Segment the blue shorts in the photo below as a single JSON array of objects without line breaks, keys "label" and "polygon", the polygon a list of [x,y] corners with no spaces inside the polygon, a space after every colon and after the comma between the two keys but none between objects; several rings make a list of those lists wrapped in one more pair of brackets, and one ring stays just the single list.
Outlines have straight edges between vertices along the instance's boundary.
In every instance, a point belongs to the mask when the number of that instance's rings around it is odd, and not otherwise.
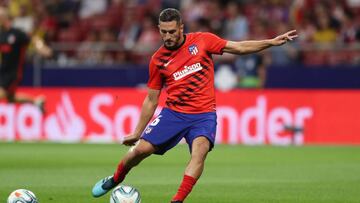
[{"label": "blue shorts", "polygon": [[191,153],[192,143],[195,138],[202,136],[206,137],[209,141],[211,146],[209,151],[213,148],[215,140],[216,129],[217,121],[216,122],[217,117],[215,112],[202,113],[198,114],[190,114],[182,113],[171,110],[165,107],[161,112],[158,117],[151,122],[144,131],[141,138],[149,142],[153,145],[157,147],[155,154],[159,154],[161,155],[175,146],[180,142],[183,137],[187,141]]}]

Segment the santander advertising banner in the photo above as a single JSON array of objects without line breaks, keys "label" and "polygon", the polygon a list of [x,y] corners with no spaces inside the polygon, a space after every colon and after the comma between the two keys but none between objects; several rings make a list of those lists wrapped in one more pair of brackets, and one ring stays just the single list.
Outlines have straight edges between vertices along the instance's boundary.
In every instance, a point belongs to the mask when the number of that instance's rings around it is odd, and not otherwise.
[{"label": "santander advertising banner", "polygon": [[[342,90],[236,90],[228,92],[217,92],[217,105],[218,125],[216,143],[229,144],[263,145],[264,144],[279,145],[330,144],[360,144],[360,91]],[[99,88],[46,88],[44,89],[23,89],[19,91],[32,95],[43,94],[46,98],[46,113],[42,114],[38,107],[28,104],[9,104],[4,102],[0,102],[0,141],[40,141],[63,142],[119,142],[136,127],[140,114],[142,102],[146,95],[145,89]],[[161,103],[155,114],[160,113],[165,96],[165,92],[161,99]]]}]

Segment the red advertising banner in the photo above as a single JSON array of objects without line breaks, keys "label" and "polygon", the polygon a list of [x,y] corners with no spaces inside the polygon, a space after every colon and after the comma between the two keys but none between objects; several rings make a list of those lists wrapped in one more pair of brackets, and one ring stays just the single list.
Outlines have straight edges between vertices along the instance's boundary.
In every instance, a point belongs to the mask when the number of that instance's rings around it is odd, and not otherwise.
[{"label": "red advertising banner", "polygon": [[[273,145],[334,144],[360,144],[360,91],[352,90],[233,90],[235,91],[217,93],[217,105],[218,125],[216,141],[223,144],[239,144],[256,145],[269,144]],[[46,88],[44,89],[21,89],[21,92],[33,95],[43,94],[46,98],[46,114],[42,114],[40,110],[35,106],[28,104],[17,105],[0,102],[0,141],[28,140],[36,141],[71,142],[118,142],[135,128],[140,115],[142,102],[146,95],[146,90],[142,89],[102,88]],[[157,111],[159,114],[163,101]],[[162,95],[162,102],[166,96]]]}]

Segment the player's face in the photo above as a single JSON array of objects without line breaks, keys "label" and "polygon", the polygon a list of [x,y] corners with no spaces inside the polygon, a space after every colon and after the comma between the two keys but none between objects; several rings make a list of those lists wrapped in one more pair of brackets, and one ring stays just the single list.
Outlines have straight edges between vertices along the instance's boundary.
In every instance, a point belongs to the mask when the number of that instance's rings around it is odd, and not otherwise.
[{"label": "player's face", "polygon": [[169,49],[173,49],[176,48],[182,43],[183,39],[183,24],[179,25],[176,21],[164,22],[162,22],[160,21],[159,25],[158,25],[160,33],[161,36],[164,43],[164,46]]}]

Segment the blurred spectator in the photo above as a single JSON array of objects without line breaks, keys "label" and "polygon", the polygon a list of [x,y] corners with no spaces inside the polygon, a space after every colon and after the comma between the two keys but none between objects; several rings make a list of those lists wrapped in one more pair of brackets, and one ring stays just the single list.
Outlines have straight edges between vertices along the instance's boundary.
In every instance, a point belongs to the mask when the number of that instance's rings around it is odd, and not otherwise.
[{"label": "blurred spectator", "polygon": [[138,55],[142,56],[144,62],[146,63],[148,60],[150,55],[158,48],[159,48],[161,41],[160,35],[156,26],[157,25],[157,21],[153,16],[149,15],[147,15],[142,21],[142,26],[141,24],[142,29],[140,33],[140,35],[134,47],[134,51],[136,55]]},{"label": "blurred spectator", "polygon": [[343,25],[340,31],[340,33],[341,41],[345,43],[353,43],[360,39],[356,37],[359,35],[360,30],[358,24],[359,26],[359,22],[357,22],[351,19],[351,16],[347,15],[345,15],[342,19],[342,23]]},{"label": "blurred spectator", "polygon": [[15,27],[27,33],[32,33],[34,29],[34,16],[30,9],[28,5],[22,4],[19,7],[19,12],[17,16],[13,16],[13,27]]},{"label": "blurred spectator", "polygon": [[87,34],[84,40],[79,46],[77,50],[77,57],[80,63],[87,65],[91,65],[98,64],[101,58],[100,48],[97,43],[99,40],[98,32],[93,30],[88,33]]},{"label": "blurred spectator", "polygon": [[116,44],[116,36],[114,32],[110,29],[105,29],[100,31],[99,42],[99,49],[101,56],[99,63],[109,65],[115,64],[115,51],[112,45],[115,44]]},{"label": "blurred spectator", "polygon": [[9,1],[7,6],[9,11],[9,15],[12,17],[16,17],[21,15],[21,13],[25,13],[30,14],[32,13],[32,1],[30,0],[11,0]]},{"label": "blurred spectator", "polygon": [[[235,62],[235,66],[237,71],[238,79],[238,87],[243,88],[262,88],[265,83],[266,75],[266,67],[269,65],[268,52],[259,52],[253,54],[241,56],[236,58]],[[264,21],[260,19],[256,19],[252,24],[250,28],[250,33],[251,39],[260,39],[267,38],[266,31],[266,27]]]},{"label": "blurred spectator", "polygon": [[[75,22],[76,24],[77,16],[77,12],[79,8],[80,4],[80,1],[78,0],[55,0],[55,4],[52,6],[56,6],[52,9],[54,10],[54,14],[51,14],[56,16],[57,20],[56,20],[59,26],[65,28],[72,27]],[[96,3],[95,0],[94,3]]]},{"label": "blurred spectator", "polygon": [[187,24],[189,25],[186,27],[186,31],[189,32],[212,32],[212,29],[209,20],[208,20],[204,18],[198,18],[198,19],[193,21]]},{"label": "blurred spectator", "polygon": [[[296,63],[299,63],[299,49],[298,42],[294,42],[285,44],[286,45],[272,47],[268,50],[270,53],[271,59],[271,63],[272,65],[283,66]],[[289,29],[288,28],[286,24],[282,22],[279,22],[275,23],[275,29],[276,33],[281,33],[285,32]]]},{"label": "blurred spectator", "polygon": [[319,4],[318,6],[317,4],[315,11],[315,15],[317,22],[317,29],[314,34],[313,36],[313,40],[314,42],[325,43],[330,43],[335,42],[337,38],[337,34],[335,29],[331,26],[330,17],[327,12],[325,7],[323,5]]},{"label": "blurred spectator", "polygon": [[185,0],[182,4],[181,8],[183,11],[183,20],[186,22],[191,22],[203,17],[204,17],[206,12],[207,12],[206,7],[206,5],[207,1],[201,0],[191,0],[187,1]]},{"label": "blurred spectator", "polygon": [[225,14],[222,7],[221,1],[211,0],[207,3],[206,8],[206,12],[204,16],[204,18],[208,19],[210,23],[210,25],[214,33],[219,35],[222,33],[224,21],[225,19]]},{"label": "blurred spectator", "polygon": [[313,39],[314,34],[316,31],[316,27],[313,23],[310,18],[306,17],[301,20],[301,22],[296,27],[299,37],[300,38],[298,38],[300,42],[304,42],[307,43],[312,41]]},{"label": "blurred spectator", "polygon": [[227,39],[236,41],[243,40],[248,38],[249,27],[247,18],[240,12],[239,4],[235,3],[237,2],[231,1],[226,7],[226,17],[224,29],[224,37]]},{"label": "blurred spectator", "polygon": [[[14,24],[28,31],[32,31],[49,42],[55,42],[71,47],[71,43],[80,44],[83,40],[88,48],[94,48],[97,53],[99,46],[90,46],[87,36],[94,31],[101,33],[105,30],[113,30],[117,42],[112,45],[111,49],[116,51],[104,53],[99,62],[104,61],[108,63],[131,63],[138,62],[147,63],[150,52],[158,47],[158,35],[156,18],[152,23],[147,14],[157,14],[161,8],[168,7],[180,8],[186,25],[185,30],[189,32],[204,31],[212,32],[230,40],[257,39],[272,37],[278,33],[279,26],[298,30],[299,38],[296,44],[292,43],[288,46],[280,48],[276,47],[270,50],[272,64],[286,64],[299,60],[299,48],[312,59],[306,58],[299,62],[322,64],[326,62],[339,47],[345,47],[344,43],[353,45],[360,42],[360,4],[355,0],[340,0],[336,1],[322,0],[260,0],[256,1],[242,0],[137,0],[50,0],[46,1],[38,0],[5,0],[0,3],[9,6],[10,12],[14,18]],[[345,59],[360,53],[358,49],[350,51],[341,51]],[[91,62],[83,58],[90,53],[81,54],[77,53],[69,57],[81,57],[74,60],[86,63]],[[225,56],[222,58],[228,63],[235,63],[236,57]],[[320,53],[317,43],[328,44]],[[101,42],[99,36],[93,43]],[[74,48],[73,53],[78,52],[78,48]],[[335,62],[347,61],[342,59]],[[321,58],[316,56],[321,54]]]},{"label": "blurred spectator", "polygon": [[263,52],[247,55],[240,57],[236,60],[235,65],[237,67],[238,83],[238,87],[243,88],[261,88],[264,86],[266,77],[266,68],[269,64],[267,58]]},{"label": "blurred spectator", "polygon": [[106,12],[106,11],[108,4],[107,0],[81,0],[80,4],[79,13],[79,17],[82,19],[86,18],[99,14]]},{"label": "blurred spectator", "polygon": [[37,4],[35,10],[36,14],[37,13],[35,33],[40,37],[45,39],[44,40],[48,42],[51,41],[55,41],[58,28],[58,25],[57,18],[50,13],[45,7],[43,4]]},{"label": "blurred spectator", "polygon": [[118,36],[118,42],[119,40],[121,46],[126,50],[130,50],[134,47],[137,40],[139,36],[141,27],[139,15],[138,17],[135,11],[137,9],[133,7],[129,7],[125,9],[127,10],[126,11],[123,22],[120,28],[120,30]]},{"label": "blurred spectator", "polygon": [[336,41],[337,37],[337,35],[336,30],[330,27],[330,23],[329,18],[325,15],[320,15],[318,19],[318,26],[313,36],[313,40],[314,42],[325,43],[332,43]]}]

